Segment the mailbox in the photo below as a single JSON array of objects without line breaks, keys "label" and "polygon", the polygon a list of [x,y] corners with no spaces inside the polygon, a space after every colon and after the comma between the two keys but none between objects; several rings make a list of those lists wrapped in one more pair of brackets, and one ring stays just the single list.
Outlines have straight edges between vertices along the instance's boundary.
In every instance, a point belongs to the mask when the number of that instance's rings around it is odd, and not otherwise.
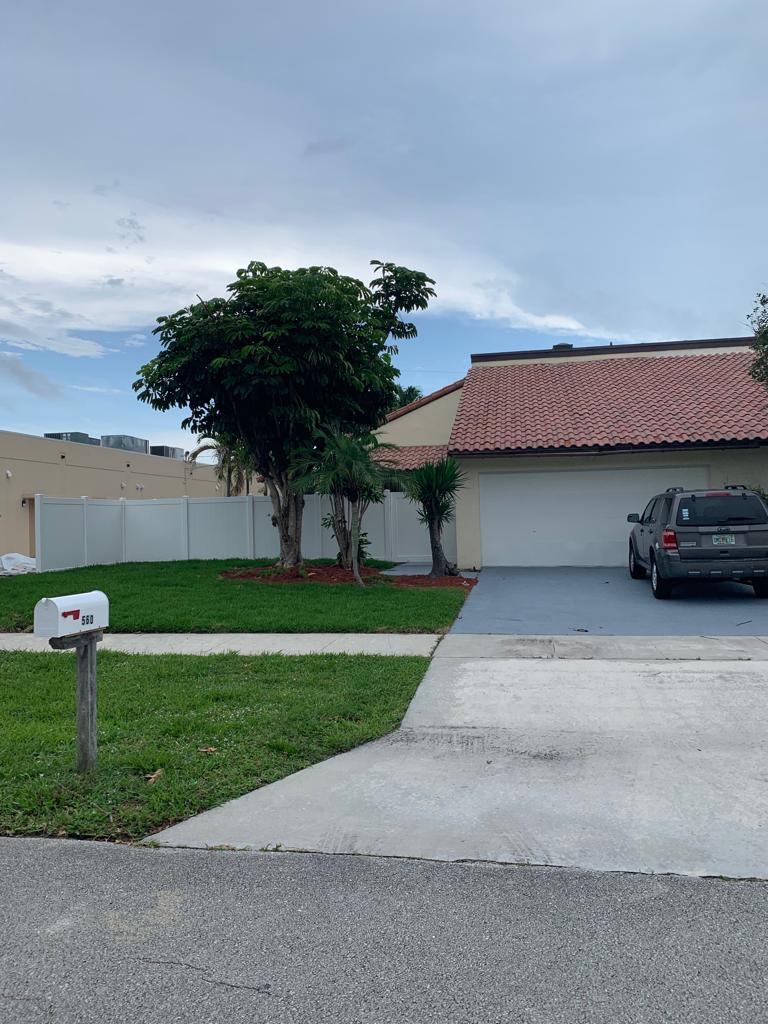
[{"label": "mailbox", "polygon": [[34,634],[39,637],[52,638],[68,637],[104,629],[109,625],[109,600],[101,590],[52,598],[44,598],[37,602],[34,611]]}]

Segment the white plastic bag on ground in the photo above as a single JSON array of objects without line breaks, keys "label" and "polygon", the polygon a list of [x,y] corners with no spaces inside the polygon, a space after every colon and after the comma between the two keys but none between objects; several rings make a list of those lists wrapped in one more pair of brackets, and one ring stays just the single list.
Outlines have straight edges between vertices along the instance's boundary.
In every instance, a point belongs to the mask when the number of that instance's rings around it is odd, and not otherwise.
[{"label": "white plastic bag on ground", "polygon": [[0,555],[0,575],[13,575],[36,572],[36,564],[33,558],[17,553],[9,553],[4,555]]}]

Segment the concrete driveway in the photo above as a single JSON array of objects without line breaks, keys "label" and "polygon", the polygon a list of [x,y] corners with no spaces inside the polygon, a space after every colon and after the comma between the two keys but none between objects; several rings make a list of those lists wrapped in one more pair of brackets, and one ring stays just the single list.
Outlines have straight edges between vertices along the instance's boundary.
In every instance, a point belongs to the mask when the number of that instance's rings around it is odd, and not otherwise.
[{"label": "concrete driveway", "polygon": [[[704,662],[673,659],[693,656],[690,640],[647,642],[623,640],[613,658],[604,638],[599,660],[583,661],[552,644],[534,639],[520,658],[521,638],[455,635],[444,638],[399,730],[384,739],[332,759],[152,836],[162,845],[355,853],[444,860],[485,860],[628,871],[768,878],[768,774],[765,761],[765,737],[768,732],[767,644],[758,639],[708,642],[714,659]],[[584,637],[577,657],[589,657],[589,638]]]},{"label": "concrete driveway", "polygon": [[633,581],[624,568],[488,568],[483,570],[453,628],[452,633],[546,635],[616,635],[621,636],[768,635],[768,601],[755,598],[752,588],[744,584],[728,583],[710,585],[690,583],[678,588],[671,599],[659,602],[652,597],[649,581]]}]

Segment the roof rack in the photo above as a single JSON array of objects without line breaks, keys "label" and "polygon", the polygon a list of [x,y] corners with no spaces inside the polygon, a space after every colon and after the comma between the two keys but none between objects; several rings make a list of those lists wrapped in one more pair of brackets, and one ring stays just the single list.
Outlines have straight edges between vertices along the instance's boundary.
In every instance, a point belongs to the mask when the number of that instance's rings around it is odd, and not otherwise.
[{"label": "roof rack", "polygon": [[748,490],[747,485],[739,484],[728,484],[724,486],[724,490]]},{"label": "roof rack", "polygon": [[666,490],[667,493],[673,493],[684,492],[685,488],[678,486],[674,487],[668,487]]}]

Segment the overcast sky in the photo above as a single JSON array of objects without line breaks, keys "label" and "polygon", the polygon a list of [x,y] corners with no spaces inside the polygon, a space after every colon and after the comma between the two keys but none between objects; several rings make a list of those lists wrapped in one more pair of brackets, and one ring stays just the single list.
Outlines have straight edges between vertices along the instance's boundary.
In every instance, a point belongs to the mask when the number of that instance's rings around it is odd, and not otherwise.
[{"label": "overcast sky", "polygon": [[136,401],[129,389],[137,367],[155,352],[154,319],[204,296],[222,293],[238,268],[252,259],[289,266],[325,263],[367,279],[370,258],[393,260],[424,270],[436,279],[439,298],[399,357],[404,381],[430,391],[463,375],[471,351],[550,346],[555,340],[650,340],[741,335],[756,291],[768,288],[766,189],[768,90],[765,62],[768,7],[763,0],[578,0],[511,0],[263,3],[136,0],[132,3],[28,1],[5,5],[0,38],[0,428],[30,432],[80,429],[100,433],[126,432],[188,446],[176,414],[157,415]]}]

